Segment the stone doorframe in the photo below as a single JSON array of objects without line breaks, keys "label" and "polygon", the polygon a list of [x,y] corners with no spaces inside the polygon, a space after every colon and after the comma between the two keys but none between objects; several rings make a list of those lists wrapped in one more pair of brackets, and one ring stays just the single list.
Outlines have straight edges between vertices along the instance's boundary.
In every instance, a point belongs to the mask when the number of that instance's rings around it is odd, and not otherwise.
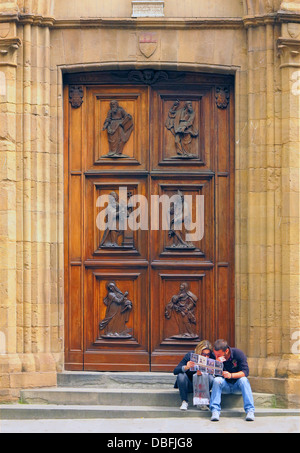
[{"label": "stone doorframe", "polygon": [[[16,397],[21,387],[56,385],[56,371],[63,368],[63,342],[64,316],[63,293],[63,131],[62,72],[153,67],[163,69],[208,72],[235,73],[236,141],[236,273],[236,344],[246,352],[249,358],[254,389],[278,394],[291,405],[300,404],[299,291],[299,233],[300,51],[299,3],[295,1],[244,0],[244,17],[204,21],[209,32],[216,28],[223,32],[227,28],[243,30],[244,51],[236,57],[241,67],[191,64],[165,64],[163,55],[159,63],[136,62],[141,56],[131,55],[132,63],[109,63],[100,65],[56,66],[54,55],[59,46],[49,38],[54,28],[71,30],[70,40],[78,38],[78,29],[101,28],[103,19],[70,21],[56,20],[52,15],[52,1],[25,2],[21,13],[16,0],[1,2],[1,57],[0,78],[1,118],[1,203],[1,272],[0,365],[0,400]],[[212,60],[207,56],[184,53],[190,46],[171,56],[177,63],[182,57],[190,61],[233,61],[226,39],[220,49],[214,43]],[[105,31],[112,27],[126,28],[123,18],[106,22]],[[86,62],[100,58],[91,45]],[[78,61],[77,47],[73,44],[75,51],[70,53],[70,61]],[[179,21],[176,27],[187,33],[189,25]],[[66,58],[66,54],[58,54],[58,63]],[[202,27],[201,18],[196,20],[196,27]],[[149,29],[158,23],[146,23]],[[164,21],[157,27],[166,28]],[[136,28],[136,21],[129,26]],[[111,55],[110,47],[105,55]]]},{"label": "stone doorframe", "polygon": [[[279,41],[281,57],[274,67],[274,31],[271,24],[267,31],[267,40],[272,52],[267,53],[267,65],[260,70],[266,83],[257,86],[257,64],[252,47],[254,31],[249,28],[249,42],[248,69],[240,67],[196,64],[128,63],[58,66],[55,74],[46,71],[48,90],[45,95],[47,103],[51,106],[51,119],[45,119],[44,130],[46,138],[51,137],[50,141],[45,140],[45,145],[54,149],[53,155],[48,154],[42,162],[35,162],[46,181],[46,195],[43,187],[37,183],[36,197],[33,201],[28,196],[30,189],[32,170],[30,159],[32,130],[26,108],[31,99],[24,90],[24,170],[23,195],[29,203],[22,207],[24,219],[23,274],[24,324],[21,329],[24,342],[23,353],[18,352],[17,338],[14,329],[8,330],[7,344],[9,348],[2,363],[3,372],[10,378],[8,396],[16,396],[20,387],[56,385],[56,372],[63,370],[63,337],[64,315],[63,292],[63,153],[63,72],[73,72],[147,68],[229,74],[235,74],[235,134],[236,140],[235,199],[236,213],[235,232],[236,345],[246,352],[250,361],[253,390],[275,393],[292,404],[297,402],[299,391],[299,360],[293,349],[299,324],[297,250],[299,233],[294,229],[298,218],[296,185],[298,158],[299,126],[295,119],[299,113],[299,95],[293,97],[293,87],[297,81],[295,73],[300,70],[299,58],[295,54],[295,41],[283,38]],[[36,251],[30,243],[31,231],[34,226],[27,215],[35,203],[41,202],[44,210],[37,214],[47,227],[43,233],[52,247],[42,244]],[[44,277],[38,268],[45,260],[48,264],[46,283],[54,282],[42,308],[38,304],[38,295],[33,292],[42,292],[41,282]],[[29,25],[24,26],[24,62],[30,53]],[[32,315],[36,317],[43,316],[47,318],[46,328],[32,328]],[[261,106],[262,93],[266,100],[267,116]],[[49,29],[45,27],[45,41],[50,43]],[[282,102],[282,119],[277,112]],[[281,89],[274,84],[274,72]],[[25,70],[24,81],[31,76]],[[35,307],[32,313],[29,307],[30,302]],[[30,267],[34,262],[36,267],[36,272]],[[35,279],[35,291],[30,284]],[[51,121],[54,126],[52,134]],[[15,83],[13,76],[10,82]]]},{"label": "stone doorframe", "polygon": [[[280,165],[279,155],[282,147],[278,129],[284,134],[291,134],[298,132],[291,113],[299,103],[299,96],[291,103],[290,95],[295,67],[287,62],[290,58],[288,43],[285,43],[277,67],[266,66],[264,75],[266,79],[265,90],[268,124],[261,118],[257,108],[260,104],[259,97],[262,93],[255,94],[256,86],[255,76],[257,69],[253,60],[253,55],[248,55],[249,71],[241,67],[193,64],[136,63],[132,65],[125,63],[108,63],[99,65],[63,66],[58,67],[58,121],[60,134],[58,155],[60,160],[63,153],[62,126],[62,75],[66,72],[142,69],[172,70],[222,74],[233,74],[235,78],[235,248],[235,314],[236,346],[245,351],[248,357],[251,370],[251,382],[254,390],[276,394],[283,404],[295,405],[299,403],[296,389],[299,382],[299,368],[294,349],[297,338],[297,320],[292,314],[296,307],[297,286],[293,287],[297,272],[293,268],[293,254],[292,245],[286,237],[288,225],[298,215],[295,211],[295,195],[291,188],[287,186],[287,175],[291,172],[295,184],[296,170],[289,169],[288,147],[283,150],[284,155]],[[277,71],[278,79],[282,81],[282,102],[289,99],[289,105],[283,113],[282,124],[276,113],[277,99],[272,74]],[[267,37],[271,46],[272,34],[269,29]],[[250,44],[254,34],[249,30]],[[290,150],[292,159],[294,148]]]}]

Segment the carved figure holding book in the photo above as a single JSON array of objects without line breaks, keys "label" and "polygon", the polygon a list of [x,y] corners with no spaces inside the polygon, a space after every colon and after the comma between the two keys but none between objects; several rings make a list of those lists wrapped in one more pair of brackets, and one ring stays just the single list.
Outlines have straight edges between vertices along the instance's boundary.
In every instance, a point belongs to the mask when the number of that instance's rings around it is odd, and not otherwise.
[{"label": "carved figure holding book", "polygon": [[107,287],[107,295],[103,301],[107,308],[106,311],[105,318],[101,321],[99,326],[100,330],[104,330],[104,335],[101,336],[104,338],[121,338],[126,339],[132,337],[129,330],[126,325],[129,319],[129,314],[132,309],[132,303],[127,297],[129,292],[125,291],[124,293],[116,286],[115,282],[109,282],[106,287]]},{"label": "carved figure holding book", "polygon": [[109,145],[109,153],[101,157],[112,158],[125,158],[129,156],[123,155],[123,149],[125,145],[128,141],[132,132],[134,127],[133,123],[132,116],[125,111],[119,104],[117,100],[112,100],[110,104],[110,109],[105,120],[102,131],[107,130],[108,141]]}]

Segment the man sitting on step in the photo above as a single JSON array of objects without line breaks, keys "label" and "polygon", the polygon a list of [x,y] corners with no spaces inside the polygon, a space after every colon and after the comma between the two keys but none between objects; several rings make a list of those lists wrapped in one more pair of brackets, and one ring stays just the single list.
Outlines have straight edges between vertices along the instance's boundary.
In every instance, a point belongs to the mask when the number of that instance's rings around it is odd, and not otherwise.
[{"label": "man sitting on step", "polygon": [[214,380],[211,393],[210,405],[211,413],[212,411],[211,421],[219,421],[221,409],[221,394],[238,394],[242,393],[244,402],[244,407],[246,414],[246,421],[254,421],[254,414],[255,410],[252,392],[250,384],[247,378],[249,374],[249,369],[246,356],[241,350],[234,348],[230,348],[226,340],[219,339],[214,344],[213,351],[217,361],[223,362],[223,377],[216,377]]}]

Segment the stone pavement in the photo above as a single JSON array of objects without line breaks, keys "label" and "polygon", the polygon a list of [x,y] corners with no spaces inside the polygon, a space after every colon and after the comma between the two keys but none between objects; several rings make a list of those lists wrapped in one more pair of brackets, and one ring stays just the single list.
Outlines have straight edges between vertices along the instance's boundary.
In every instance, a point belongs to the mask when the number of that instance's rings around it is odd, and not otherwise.
[{"label": "stone pavement", "polygon": [[129,433],[128,439],[130,439],[130,433],[153,433],[158,434],[171,433],[175,434],[180,433],[192,434],[193,433],[300,433],[300,417],[296,416],[288,416],[284,417],[278,416],[274,417],[257,417],[255,422],[247,422],[242,418],[221,418],[219,423],[210,422],[209,418],[191,418],[183,420],[179,418],[149,419],[102,419],[80,420],[24,420],[20,421],[16,420],[0,420],[0,433],[111,433],[113,438],[113,434],[120,433]]}]

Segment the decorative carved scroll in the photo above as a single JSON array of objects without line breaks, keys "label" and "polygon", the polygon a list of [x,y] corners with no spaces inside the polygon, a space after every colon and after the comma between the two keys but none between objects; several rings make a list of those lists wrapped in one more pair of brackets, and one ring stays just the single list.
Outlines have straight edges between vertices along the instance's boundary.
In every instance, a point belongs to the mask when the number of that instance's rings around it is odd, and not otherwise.
[{"label": "decorative carved scroll", "polygon": [[[133,236],[132,231],[125,230],[121,226],[125,224],[125,220],[129,215],[132,210],[132,206],[130,202],[123,206],[123,205],[119,203],[119,198],[118,194],[114,190],[109,194],[109,198],[108,205],[106,211],[108,219],[108,223],[104,232],[102,238],[100,242],[100,248],[112,248],[110,249],[120,248],[133,249],[134,247]],[[128,192],[127,196],[129,200],[133,193]]]},{"label": "decorative carved scroll", "polygon": [[83,87],[81,86],[70,86],[69,91],[69,101],[72,107],[73,108],[77,109],[78,108],[82,105],[83,101]]},{"label": "decorative carved scroll", "polygon": [[169,320],[173,316],[175,317],[179,332],[170,338],[177,339],[187,339],[189,340],[198,338],[198,334],[194,333],[194,329],[196,324],[196,320],[194,312],[196,304],[198,299],[189,289],[188,283],[184,282],[180,284],[180,288],[178,294],[173,296],[170,302],[166,305],[165,312],[165,317]]},{"label": "decorative carved scroll", "polygon": [[[0,36],[0,54],[5,56],[6,55],[10,52],[14,52],[19,49],[20,46],[21,48],[22,43],[20,39],[18,37],[8,38],[1,38]],[[3,33],[4,35],[4,30]]]},{"label": "decorative carved scroll", "polygon": [[111,79],[117,82],[126,83],[130,82],[135,84],[138,83],[148,85],[153,85],[156,83],[166,81],[176,81],[183,80],[187,74],[183,72],[172,72],[162,71],[151,69],[146,69],[142,70],[118,71],[111,71]]},{"label": "decorative carved scroll", "polygon": [[147,70],[138,70],[130,71],[128,75],[128,80],[131,82],[136,82],[143,83],[147,85],[152,85],[161,80],[168,80],[169,76],[167,72],[163,71],[157,71],[149,69],[145,69]]},{"label": "decorative carved scroll", "polygon": [[194,139],[200,134],[194,127],[195,115],[191,101],[185,101],[183,106],[180,109],[180,101],[177,99],[169,111],[167,119],[165,125],[168,130],[172,133],[175,138],[175,146],[177,155],[171,158],[175,158],[190,159],[197,158],[197,156],[190,153],[192,141]]},{"label": "decorative carved scroll", "polygon": [[134,126],[133,121],[131,115],[127,113],[121,106],[120,108],[118,101],[112,100],[110,104],[110,109],[105,120],[102,131],[107,130],[108,141],[109,145],[109,153],[101,157],[108,158],[126,158],[129,157],[123,154],[123,149],[125,145],[128,141],[133,130]]},{"label": "decorative carved scroll", "polygon": [[104,334],[100,336],[103,338],[116,339],[125,339],[132,338],[130,331],[126,325],[129,319],[129,315],[132,309],[132,302],[127,298],[128,294],[127,290],[124,294],[116,285],[115,282],[110,282],[106,284],[107,294],[103,301],[107,308],[106,309],[105,318],[100,322],[99,327],[100,331],[104,330]]},{"label": "decorative carved scroll", "polygon": [[217,87],[216,89],[216,93],[215,97],[216,101],[216,104],[219,109],[226,109],[229,103],[230,94],[229,93],[229,89],[226,87]]},{"label": "decorative carved scroll", "polygon": [[172,245],[165,248],[169,250],[195,250],[196,248],[194,244],[185,240],[184,236],[185,234],[182,227],[186,223],[190,221],[191,214],[189,211],[189,206],[185,203],[183,194],[179,189],[177,193],[178,197],[173,204],[170,209],[170,229],[168,233],[169,238],[173,241]]}]

